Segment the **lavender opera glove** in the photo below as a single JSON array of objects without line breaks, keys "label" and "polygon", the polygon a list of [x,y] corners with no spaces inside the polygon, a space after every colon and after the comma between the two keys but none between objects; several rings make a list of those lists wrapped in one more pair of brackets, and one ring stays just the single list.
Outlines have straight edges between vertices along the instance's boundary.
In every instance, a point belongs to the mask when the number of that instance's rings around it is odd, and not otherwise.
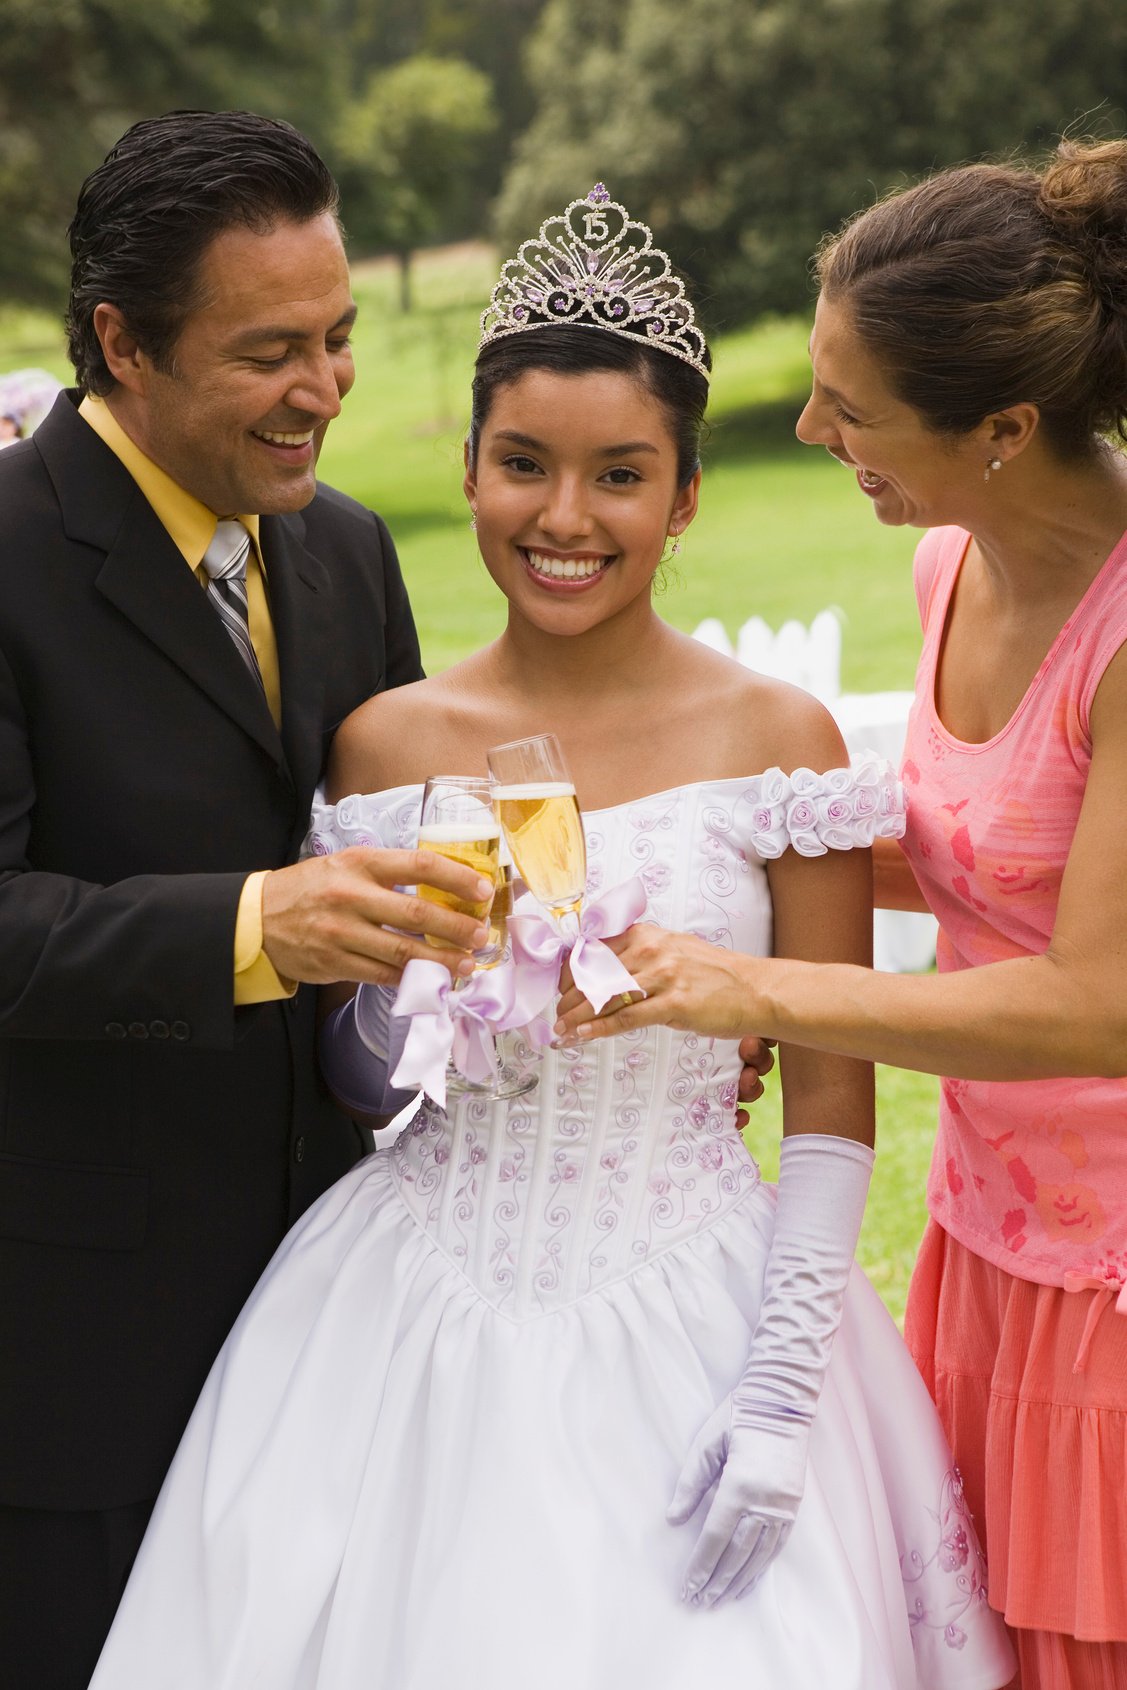
[{"label": "lavender opera glove", "polygon": [[349,1108],[367,1114],[395,1114],[409,1103],[416,1092],[396,1088],[389,1079],[401,1057],[407,1031],[405,1024],[393,1020],[390,1012],[396,995],[389,988],[361,983],[353,998],[334,1012],[324,1021],[319,1038],[319,1055],[322,1074],[333,1093]]},{"label": "lavender opera glove", "polygon": [[717,1486],[686,1573],[683,1596],[705,1606],[742,1594],[761,1576],[784,1543],[796,1516],[804,1487],[808,1438],[841,1315],[874,1160],[874,1150],[855,1141],[826,1135],[802,1134],[782,1140],[776,1221],[765,1273],[763,1299],[746,1366],[738,1384],[700,1431],[686,1459],[667,1516],[672,1524],[686,1523],[713,1485]]}]

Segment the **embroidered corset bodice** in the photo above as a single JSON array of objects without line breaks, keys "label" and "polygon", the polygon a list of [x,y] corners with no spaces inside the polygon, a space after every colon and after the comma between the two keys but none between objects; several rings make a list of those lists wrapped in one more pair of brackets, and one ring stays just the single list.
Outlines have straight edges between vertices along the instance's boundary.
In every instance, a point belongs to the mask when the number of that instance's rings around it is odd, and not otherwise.
[{"label": "embroidered corset bodice", "polygon": [[[393,1179],[419,1224],[488,1302],[518,1321],[570,1302],[629,1273],[722,1217],[759,1178],[735,1123],[739,1063],[736,1044],[655,1028],[600,1042],[577,1055],[535,1050],[517,1033],[503,1037],[507,1063],[539,1071],[539,1086],[526,1097],[497,1103],[467,1095],[450,1100],[449,1114],[425,1104],[390,1152]],[[590,896],[639,875],[647,893],[646,919],[748,953],[769,953],[773,926],[765,863],[789,847],[806,855],[871,843],[874,834],[902,831],[900,787],[885,764],[857,758],[852,769],[816,775],[804,770],[686,785],[585,816]],[[416,840],[421,788],[414,786],[349,799],[316,812],[306,849],[321,853],[357,843],[411,848]]]}]

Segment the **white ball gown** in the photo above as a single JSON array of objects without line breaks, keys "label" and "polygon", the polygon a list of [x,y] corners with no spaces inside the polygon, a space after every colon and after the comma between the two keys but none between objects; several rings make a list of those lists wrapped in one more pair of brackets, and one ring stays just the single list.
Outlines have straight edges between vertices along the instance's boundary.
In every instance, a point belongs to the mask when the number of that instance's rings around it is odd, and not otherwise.
[{"label": "white ball gown", "polygon": [[[654,1029],[599,1043],[575,1059],[506,1037],[507,1061],[541,1071],[538,1089],[506,1105],[462,1096],[447,1115],[427,1105],[390,1150],[377,1151],[328,1191],[283,1240],[214,1365],[163,1490],[91,1690],[700,1690],[701,1685],[809,1690],[993,1690],[1010,1676],[1008,1645],[986,1602],[983,1560],[932,1405],[889,1315],[856,1268],[811,1438],[806,1493],[787,1545],[752,1593],[713,1610],[692,1609],[678,1595],[701,1517],[674,1529],[664,1515],[691,1440],[742,1372],[757,1314],[775,1204],[735,1126],[736,1046]],[[771,908],[764,862],[790,845],[809,853],[866,841],[895,802],[895,781],[871,764],[825,776],[778,774],[692,784],[585,816],[592,892],[641,874],[652,920],[754,953],[771,948]],[[414,843],[421,791],[414,786],[345,801],[315,818],[312,848]]]}]

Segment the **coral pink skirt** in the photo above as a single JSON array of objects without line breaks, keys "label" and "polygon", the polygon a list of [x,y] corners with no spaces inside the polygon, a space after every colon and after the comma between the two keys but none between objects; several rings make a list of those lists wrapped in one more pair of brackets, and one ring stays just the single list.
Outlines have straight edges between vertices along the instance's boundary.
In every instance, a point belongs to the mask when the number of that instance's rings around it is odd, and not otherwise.
[{"label": "coral pink skirt", "polygon": [[1084,1640],[1127,1641],[1127,1320],[1105,1292],[1066,1291],[1013,1277],[960,1244],[929,1220],[911,1285],[905,1337],[940,1412],[987,1553],[991,1603],[1013,1627],[1061,1633]]}]

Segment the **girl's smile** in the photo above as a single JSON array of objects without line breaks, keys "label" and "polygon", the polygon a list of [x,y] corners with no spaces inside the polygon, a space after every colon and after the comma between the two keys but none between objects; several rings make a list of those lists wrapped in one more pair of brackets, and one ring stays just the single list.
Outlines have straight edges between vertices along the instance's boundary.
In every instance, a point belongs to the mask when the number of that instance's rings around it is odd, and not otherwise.
[{"label": "girl's smile", "polygon": [[541,587],[566,593],[586,590],[615,562],[614,555],[583,553],[565,554],[547,551],[541,547],[536,550],[520,548],[530,575]]}]

